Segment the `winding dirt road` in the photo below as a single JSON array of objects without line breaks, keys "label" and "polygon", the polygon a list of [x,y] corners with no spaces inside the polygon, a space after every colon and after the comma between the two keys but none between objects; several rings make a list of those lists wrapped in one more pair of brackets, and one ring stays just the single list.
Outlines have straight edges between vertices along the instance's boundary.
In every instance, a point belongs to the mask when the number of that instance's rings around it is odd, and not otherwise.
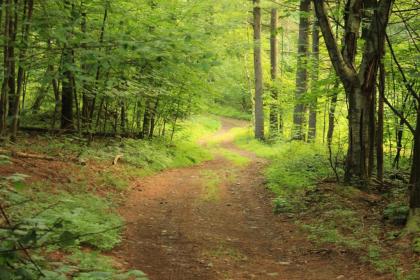
[{"label": "winding dirt road", "polygon": [[[119,262],[128,267],[141,270],[148,274],[151,280],[172,280],[272,279],[298,280],[313,279],[385,279],[375,274],[351,256],[335,252],[325,253],[309,242],[304,233],[300,231],[290,218],[273,214],[270,193],[264,186],[263,168],[266,162],[252,154],[238,148],[228,139],[220,144],[223,149],[247,157],[250,161],[248,165],[236,165],[231,161],[216,152],[215,159],[192,167],[170,170],[139,180],[128,195],[126,203],[121,209],[121,213],[130,224],[126,230],[123,243],[113,254]],[[223,127],[214,137],[222,136],[234,127],[247,125],[240,121],[222,118]]]}]

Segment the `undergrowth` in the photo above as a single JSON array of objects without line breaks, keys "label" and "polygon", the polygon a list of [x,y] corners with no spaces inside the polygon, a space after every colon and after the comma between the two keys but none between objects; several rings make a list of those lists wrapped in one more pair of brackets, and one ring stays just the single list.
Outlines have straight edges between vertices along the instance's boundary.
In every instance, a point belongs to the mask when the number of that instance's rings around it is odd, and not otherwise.
[{"label": "undergrowth", "polygon": [[[215,132],[220,126],[219,120],[209,116],[196,116],[189,120],[183,122],[178,125],[178,130],[172,142],[166,138],[156,138],[149,140],[123,138],[97,139],[89,144],[86,139],[75,136],[65,136],[59,137],[46,135],[33,138],[24,138],[16,148],[24,151],[29,150],[29,151],[57,157],[57,159],[76,159],[80,162],[93,161],[97,161],[112,162],[117,155],[122,155],[121,162],[128,164],[136,168],[144,169],[144,174],[148,174],[170,168],[190,166],[212,158],[211,153],[200,146],[197,142],[200,138]],[[104,178],[105,181],[110,178]]]},{"label": "undergrowth", "polygon": [[[148,140],[128,139],[97,139],[89,143],[83,138],[75,136],[50,136],[24,137],[12,148],[19,151],[51,156],[62,162],[69,161],[76,164],[62,163],[57,166],[71,166],[71,170],[58,170],[42,180],[33,180],[24,174],[18,174],[2,177],[0,188],[0,206],[8,212],[10,224],[5,224],[4,216],[0,221],[0,280],[15,279],[75,279],[79,280],[102,279],[148,279],[141,271],[121,271],[115,267],[115,260],[103,254],[120,243],[124,222],[116,211],[116,195],[127,189],[131,183],[131,179],[169,168],[194,165],[199,162],[211,159],[212,154],[204,149],[197,143],[199,139],[215,132],[220,126],[219,120],[213,117],[199,116],[179,124],[173,140],[158,138]],[[111,164],[117,155],[123,155],[115,167]],[[10,164],[9,159],[3,155],[0,159],[1,164]],[[26,254],[22,248],[28,248],[30,255]],[[210,193],[211,198],[216,197],[217,193]]]},{"label": "undergrowth", "polygon": [[[267,186],[276,196],[273,202],[274,213],[285,213],[288,217],[293,217],[299,227],[308,233],[308,238],[319,247],[342,252],[349,252],[359,256],[360,260],[368,263],[380,273],[391,273],[395,279],[413,280],[420,275],[420,267],[411,261],[401,262],[403,255],[407,253],[405,247],[398,247],[395,241],[404,239],[402,226],[408,210],[405,202],[406,190],[404,186],[389,191],[385,196],[367,193],[353,187],[340,185],[335,182],[335,177],[329,165],[327,149],[320,145],[297,142],[276,142],[269,144],[253,139],[250,132],[245,129],[231,131],[236,139],[236,144],[242,148],[253,152],[257,155],[269,159],[270,163],[265,170]],[[341,176],[343,171],[338,169]]]},{"label": "undergrowth", "polygon": [[251,114],[246,112],[240,111],[235,108],[227,106],[222,106],[215,104],[209,108],[209,111],[213,114],[220,116],[228,117],[241,120],[251,120],[252,116]]}]

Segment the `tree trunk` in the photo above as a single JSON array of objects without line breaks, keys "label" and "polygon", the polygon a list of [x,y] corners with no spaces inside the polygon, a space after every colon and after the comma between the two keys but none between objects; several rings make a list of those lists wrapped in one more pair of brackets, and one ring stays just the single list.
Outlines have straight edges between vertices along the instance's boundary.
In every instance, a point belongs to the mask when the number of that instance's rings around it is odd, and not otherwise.
[{"label": "tree trunk", "polygon": [[377,129],[376,146],[377,144],[376,157],[376,162],[377,166],[376,170],[378,180],[381,182],[383,181],[384,169],[383,165],[384,163],[383,139],[384,127],[384,102],[383,97],[385,94],[385,82],[386,77],[385,68],[382,58],[380,63],[379,82],[379,91],[378,106],[378,110]]},{"label": "tree trunk", "polygon": [[12,141],[16,141],[19,119],[20,100],[22,94],[24,78],[26,74],[26,69],[24,69],[22,65],[26,57],[26,52],[28,45],[28,41],[31,21],[33,13],[33,0],[29,0],[25,3],[28,5],[24,7],[24,11],[22,19],[24,26],[22,30],[22,44],[23,46],[19,55],[19,64],[17,80],[17,88],[15,100],[14,104],[14,108],[12,110],[13,117],[12,130],[12,135],[11,137]]},{"label": "tree trunk", "polygon": [[417,104],[417,114],[416,129],[414,137],[413,159],[412,166],[410,182],[410,199],[409,203],[410,211],[408,220],[406,228],[409,232],[413,232],[417,233],[420,232],[420,104]]},{"label": "tree trunk", "polygon": [[318,22],[315,18],[313,23],[312,40],[312,68],[311,83],[312,91],[311,89],[312,94],[311,98],[309,116],[309,120],[308,141],[315,141],[316,137],[317,117],[317,95],[316,97],[317,89],[317,84],[319,76],[319,26]]},{"label": "tree trunk", "polygon": [[369,164],[370,155],[374,152],[371,140],[374,134],[370,128],[372,121],[371,112],[372,114],[376,76],[383,47],[385,38],[385,31],[388,21],[393,1],[391,0],[383,0],[376,4],[368,30],[365,34],[365,41],[361,63],[359,69],[356,73],[355,58],[357,47],[357,38],[360,31],[361,20],[363,11],[363,1],[360,0],[348,1],[345,11],[345,24],[344,45],[343,52],[340,52],[337,42],[332,32],[331,27],[326,10],[326,5],[324,0],[314,1],[316,12],[319,22],[330,57],[332,63],[338,75],[342,81],[347,95],[349,106],[349,143],[346,162],[345,173],[345,181],[348,183],[354,183],[358,185],[365,185],[369,183],[369,171],[372,170]]},{"label": "tree trunk", "polygon": [[69,67],[69,65],[73,64],[73,50],[67,46],[65,46],[63,52],[63,62],[62,69],[63,67],[62,80],[62,87],[61,110],[61,128],[68,130],[74,130],[73,106],[74,94],[73,74]]},{"label": "tree trunk", "polygon": [[298,140],[304,140],[305,136],[304,134],[305,118],[305,114],[306,106],[302,100],[303,96],[307,93],[308,81],[308,55],[309,33],[309,19],[308,19],[310,8],[310,0],[300,0],[300,19],[299,26],[298,49],[297,60],[296,83],[295,104],[293,120],[293,139]]},{"label": "tree trunk", "polygon": [[9,99],[9,106],[8,115],[9,119],[13,119],[14,110],[17,97],[16,94],[16,65],[15,50],[17,30],[18,18],[18,12],[17,14],[18,6],[18,1],[14,0],[14,1],[10,3],[11,7],[10,15],[9,32],[9,37],[10,43],[8,49],[9,66],[10,68],[8,79]]},{"label": "tree trunk", "polygon": [[142,129],[141,138],[144,139],[149,136],[150,128],[150,124],[151,108],[151,103],[150,98],[147,98],[146,102],[145,103],[145,109],[143,117],[143,122]]},{"label": "tree trunk", "polygon": [[261,13],[260,0],[253,0],[254,7],[253,10],[253,18],[254,40],[254,63],[255,85],[255,138],[260,139],[264,139],[264,119],[263,96],[263,73],[262,66],[261,33]]},{"label": "tree trunk", "polygon": [[328,116],[328,124],[327,139],[327,143],[329,147],[331,146],[334,133],[335,125],[335,113],[338,99],[339,87],[339,82],[338,78],[336,78],[334,84],[333,91],[333,95],[331,99],[329,111]]},{"label": "tree trunk", "polygon": [[0,136],[6,136],[7,127],[8,111],[9,107],[8,94],[9,87],[8,80],[11,71],[10,64],[9,51],[10,37],[9,30],[10,30],[9,26],[11,23],[10,16],[11,18],[11,11],[10,7],[11,3],[11,0],[6,0],[1,10],[5,9],[4,28],[4,45],[3,52],[4,66],[2,88],[1,92],[0,105]]},{"label": "tree trunk", "polygon": [[150,130],[148,136],[150,138],[152,138],[153,137],[156,124],[156,117],[158,109],[159,103],[159,98],[156,98],[156,100],[150,115]]},{"label": "tree trunk", "polygon": [[277,73],[277,65],[278,43],[277,39],[278,19],[278,14],[277,9],[272,8],[271,13],[271,23],[270,30],[271,28],[270,43],[270,51],[271,73],[271,83],[272,83],[271,87],[270,120],[270,132],[271,136],[275,136],[279,133],[278,108],[278,93],[276,85]]}]

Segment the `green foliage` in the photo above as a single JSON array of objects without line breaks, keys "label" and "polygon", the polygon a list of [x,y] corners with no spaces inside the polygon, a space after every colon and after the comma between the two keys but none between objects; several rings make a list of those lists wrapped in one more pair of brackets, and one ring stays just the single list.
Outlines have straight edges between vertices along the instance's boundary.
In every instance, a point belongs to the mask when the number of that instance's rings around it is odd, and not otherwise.
[{"label": "green foliage", "polygon": [[265,172],[268,187],[278,196],[274,201],[275,212],[284,212],[298,209],[303,206],[300,198],[307,191],[313,188],[321,178],[325,178],[332,175],[327,156],[327,150],[320,145],[297,142],[277,142],[271,145],[252,139],[247,136],[246,131],[241,131],[236,133],[237,137],[236,143],[243,148],[253,152],[259,156],[267,158],[271,161]]},{"label": "green foliage", "polygon": [[[63,192],[54,194],[42,192],[35,188],[25,188],[11,189],[16,182],[23,184],[24,176],[18,174],[4,178],[0,188],[1,206],[3,210],[7,208],[9,224],[4,225],[0,231],[0,267],[1,279],[38,279],[41,274],[46,275],[41,279],[67,279],[66,275],[71,271],[86,271],[77,275],[74,279],[135,279],[146,279],[143,273],[136,271],[122,273],[112,268],[112,263],[97,253],[83,254],[78,250],[82,245],[103,250],[109,250],[120,242],[120,232],[123,222],[115,212],[110,208],[110,203],[103,199],[90,194],[80,194],[76,195]],[[75,252],[72,258],[66,263],[58,265],[49,262],[44,252],[53,252],[57,250],[70,250]],[[31,260],[24,254],[22,248],[30,248]]]},{"label": "green foliage", "polygon": [[210,170],[206,170],[202,172],[201,173],[200,175],[203,179],[203,186],[204,186],[203,190],[202,199],[205,201],[216,201],[220,199],[220,185],[221,181],[220,176],[214,171]]},{"label": "green foliage", "polygon": [[125,171],[121,174],[116,174],[116,172],[110,171],[104,171],[106,172],[102,172],[99,176],[99,182],[101,185],[105,185],[105,186],[114,188],[117,190],[121,191],[126,190],[129,186],[129,177],[128,175]]},{"label": "green foliage", "polygon": [[220,154],[224,157],[236,165],[242,167],[247,166],[250,162],[251,161],[249,158],[244,156],[240,154],[227,149],[222,148],[218,148],[216,152]]},{"label": "green foliage", "polygon": [[209,108],[210,112],[216,115],[242,120],[248,120],[248,121],[252,119],[252,115],[248,112],[244,112],[238,109],[228,106],[219,106],[215,104],[214,106],[210,106]]},{"label": "green foliage", "polygon": [[405,204],[401,202],[395,202],[387,205],[387,206],[384,210],[383,215],[384,219],[388,220],[390,223],[398,225],[404,225],[407,219],[409,211],[409,207]]}]

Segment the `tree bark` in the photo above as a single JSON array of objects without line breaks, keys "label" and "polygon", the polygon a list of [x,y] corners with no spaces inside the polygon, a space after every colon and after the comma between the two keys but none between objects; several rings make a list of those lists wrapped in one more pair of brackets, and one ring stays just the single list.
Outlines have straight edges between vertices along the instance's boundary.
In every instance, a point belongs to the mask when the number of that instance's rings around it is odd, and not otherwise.
[{"label": "tree bark", "polygon": [[363,8],[363,1],[359,0],[348,0],[345,11],[345,23],[344,48],[342,54],[339,50],[337,42],[332,33],[330,23],[327,16],[325,0],[314,1],[316,12],[319,22],[330,57],[332,63],[337,73],[344,85],[348,100],[349,106],[349,144],[346,161],[345,176],[345,182],[365,185],[369,183],[370,170],[369,161],[370,155],[374,152],[371,144],[372,130],[370,130],[372,105],[377,72],[385,38],[385,31],[388,21],[393,1],[391,0],[383,0],[378,3],[374,10],[369,28],[366,34],[365,43],[359,72],[356,71],[356,66],[354,65],[357,47],[357,40],[361,23]]},{"label": "tree bark", "polygon": [[313,23],[312,38],[312,70],[311,81],[312,93],[309,111],[309,118],[308,141],[315,141],[316,137],[317,115],[317,98],[316,94],[317,90],[317,84],[319,76],[319,26],[318,22],[315,18]]},{"label": "tree bark", "polygon": [[278,42],[277,38],[278,20],[278,14],[277,9],[273,8],[271,11],[271,22],[270,27],[271,31],[270,40],[270,51],[271,73],[271,93],[270,116],[270,132],[271,136],[275,136],[279,133],[278,108],[278,93],[276,85],[277,75],[277,68]]},{"label": "tree bark", "polygon": [[24,69],[22,65],[26,57],[26,51],[27,51],[30,28],[33,12],[33,4],[34,6],[33,0],[26,0],[22,20],[22,24],[24,25],[22,29],[22,43],[23,47],[21,49],[19,56],[19,65],[17,79],[17,89],[14,103],[14,107],[12,110],[13,118],[12,129],[12,133],[11,140],[16,141],[17,134],[19,121],[19,117],[20,101],[22,93],[23,88],[23,84],[24,78],[26,74],[26,69]]},{"label": "tree bark", "polygon": [[254,63],[255,85],[255,138],[260,140],[264,139],[264,119],[263,96],[263,78],[262,61],[261,38],[261,13],[260,0],[253,0],[253,18],[254,40]]},{"label": "tree bark", "polygon": [[11,71],[9,53],[10,37],[9,30],[10,30],[9,26],[11,23],[10,16],[11,18],[11,10],[10,8],[11,4],[11,0],[6,0],[2,6],[2,10],[5,9],[4,28],[4,34],[3,32],[4,37],[3,58],[4,67],[3,74],[3,78],[1,94],[0,103],[0,118],[1,116],[0,125],[0,136],[6,136],[7,128],[8,111],[9,107],[8,94],[9,87],[8,80]]},{"label": "tree bark", "polygon": [[420,104],[417,104],[417,110],[416,131],[414,137],[413,159],[412,166],[410,181],[410,198],[409,203],[410,211],[406,228],[410,232],[414,232],[416,233],[420,232]]},{"label": "tree bark", "polygon": [[307,93],[308,83],[308,55],[309,33],[309,22],[310,0],[300,0],[300,16],[299,27],[298,48],[297,61],[296,82],[295,103],[293,119],[293,140],[304,140],[305,113],[306,107],[302,100],[303,96]]},{"label": "tree bark", "polygon": [[383,181],[384,171],[384,165],[383,167],[384,161],[383,139],[384,127],[384,102],[383,97],[385,94],[385,83],[386,75],[385,68],[382,58],[380,63],[379,80],[379,89],[378,106],[378,110],[377,129],[376,146],[377,144],[376,157],[376,162],[377,166],[376,171],[378,180],[381,182]]},{"label": "tree bark", "polygon": [[61,129],[72,130],[74,129],[73,107],[74,93],[73,74],[69,67],[69,65],[73,64],[74,59],[73,50],[67,46],[65,46],[63,52],[63,62],[62,69],[63,67],[62,80],[62,87],[61,110]]}]

